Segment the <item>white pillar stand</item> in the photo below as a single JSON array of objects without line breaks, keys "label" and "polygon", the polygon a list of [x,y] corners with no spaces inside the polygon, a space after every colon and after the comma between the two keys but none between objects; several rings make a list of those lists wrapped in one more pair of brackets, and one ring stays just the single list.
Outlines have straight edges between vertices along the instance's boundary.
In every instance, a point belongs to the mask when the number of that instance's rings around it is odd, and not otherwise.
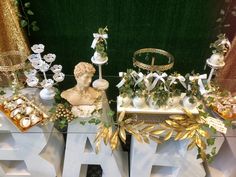
[{"label": "white pillar stand", "polygon": [[[216,143],[217,151],[216,149],[217,154],[212,163],[207,165],[207,177],[235,177],[236,175],[236,130],[234,129],[228,129],[225,138],[223,137],[220,138],[224,140],[222,142],[218,143]],[[219,138],[215,139],[218,140]]]},{"label": "white pillar stand", "polygon": [[2,125],[0,128],[0,177],[5,177],[56,177],[54,176],[61,177],[61,166],[63,161],[64,149],[64,141],[61,133],[54,129],[53,124],[49,124],[46,126],[41,127],[39,125],[32,128],[28,131],[22,134],[8,119],[3,113],[0,113],[0,122]]},{"label": "white pillar stand", "polygon": [[215,70],[219,69],[223,67],[224,67],[225,63],[223,63],[219,65],[212,64],[210,61],[210,59],[207,59],[206,64],[207,62],[207,64],[211,69],[207,82],[208,83],[210,83],[211,80]]},{"label": "white pillar stand", "polygon": [[94,64],[98,65],[99,69],[99,79],[96,80],[92,83],[93,87],[99,90],[106,90],[109,86],[109,85],[108,81],[102,78],[102,65],[106,63],[107,63],[108,59],[106,56],[106,60],[102,61],[96,61],[93,56],[91,60]]},{"label": "white pillar stand", "polygon": [[188,143],[187,141],[178,141],[170,140],[162,144],[158,144],[153,141],[150,141],[150,144],[143,143],[139,143],[133,136],[131,140],[130,161],[130,177],[205,177],[206,173],[202,165],[202,159],[196,159],[197,154],[197,150],[187,151],[187,147]]},{"label": "white pillar stand", "polygon": [[94,142],[97,130],[97,126],[88,124],[84,126],[80,124],[78,119],[77,119],[68,124],[68,130],[67,137],[63,173],[63,177],[86,177],[87,165],[92,164],[100,165],[103,172],[102,177],[128,177],[128,170],[127,157],[128,157],[127,153],[120,150],[115,150],[113,153],[108,145],[107,147],[102,141],[101,146],[101,150],[97,155],[95,152],[95,144]]}]

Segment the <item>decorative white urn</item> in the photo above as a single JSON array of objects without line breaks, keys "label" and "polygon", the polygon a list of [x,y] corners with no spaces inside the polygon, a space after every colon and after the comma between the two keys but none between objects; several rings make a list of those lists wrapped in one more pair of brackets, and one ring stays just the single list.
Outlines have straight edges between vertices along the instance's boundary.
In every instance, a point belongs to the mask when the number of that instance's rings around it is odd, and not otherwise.
[{"label": "decorative white urn", "polygon": [[173,96],[175,97],[170,97],[167,102],[168,107],[177,107],[179,105],[180,101],[180,97],[178,96]]},{"label": "decorative white urn", "polygon": [[132,99],[130,97],[126,96],[122,97],[124,96],[120,96],[118,97],[119,105],[119,106],[124,107],[129,107],[131,105]]},{"label": "decorative white urn", "polygon": [[182,101],[183,106],[188,109],[194,109],[196,107],[197,103],[191,103],[189,99],[191,98],[188,96],[184,96],[183,100]]},{"label": "decorative white urn", "polygon": [[154,109],[158,109],[159,107],[156,103],[156,102],[153,98],[153,96],[151,96],[147,99],[149,100],[147,101],[150,108]]},{"label": "decorative white urn", "polygon": [[133,104],[135,108],[143,108],[146,104],[145,97],[143,97],[135,96],[133,99]]},{"label": "decorative white urn", "polygon": [[209,60],[209,63],[213,65],[222,65],[224,62],[224,56],[222,54],[218,53],[213,53],[215,54],[212,54]]},{"label": "decorative white urn", "polygon": [[40,93],[40,98],[44,100],[50,100],[54,99],[55,93],[55,91],[53,87],[49,87],[51,88],[44,88],[40,91],[39,95]]},{"label": "decorative white urn", "polygon": [[93,56],[94,60],[94,61],[99,62],[103,62],[107,60],[107,57],[102,57],[101,54],[96,51],[95,51]]}]

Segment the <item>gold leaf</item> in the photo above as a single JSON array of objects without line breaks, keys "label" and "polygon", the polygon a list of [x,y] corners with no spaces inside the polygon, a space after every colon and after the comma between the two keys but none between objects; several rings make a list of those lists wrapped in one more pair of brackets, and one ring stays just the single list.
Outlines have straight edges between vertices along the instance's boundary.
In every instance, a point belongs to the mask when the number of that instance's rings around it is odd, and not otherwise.
[{"label": "gold leaf", "polygon": [[206,146],[205,141],[204,143],[198,135],[196,135],[195,142],[200,149],[206,149]]},{"label": "gold leaf", "polygon": [[186,139],[191,132],[192,131],[187,131],[183,133],[179,140],[183,140]]},{"label": "gold leaf", "polygon": [[182,136],[182,132],[178,132],[175,136],[174,140],[176,141],[180,139]]},{"label": "gold leaf", "polygon": [[150,144],[150,142],[148,136],[149,135],[142,134],[143,141],[148,144]]},{"label": "gold leaf", "polygon": [[108,131],[108,135],[107,135],[110,139],[112,135],[112,126],[110,126]]},{"label": "gold leaf", "polygon": [[135,131],[131,125],[125,125],[124,127],[128,132],[132,134],[136,132]]},{"label": "gold leaf", "polygon": [[101,134],[102,138],[105,138],[107,136],[109,129],[106,127],[105,126],[102,132],[102,136]]},{"label": "gold leaf", "polygon": [[156,126],[154,125],[149,125],[140,130],[142,132],[148,132],[154,128]]},{"label": "gold leaf", "polygon": [[199,128],[199,124],[194,124],[186,128],[186,130],[194,130],[198,128]]},{"label": "gold leaf", "polygon": [[157,135],[161,134],[166,131],[164,130],[166,129],[155,129],[157,130],[152,130],[150,133],[150,134]]},{"label": "gold leaf", "polygon": [[117,122],[120,123],[122,120],[123,122],[123,120],[125,116],[125,111],[122,111],[119,115]]},{"label": "gold leaf", "polygon": [[170,128],[168,124],[164,123],[160,123],[159,125],[164,128],[167,129],[169,129]]},{"label": "gold leaf", "polygon": [[150,135],[149,138],[159,144],[161,144],[162,143],[160,139],[157,137]]},{"label": "gold leaf", "polygon": [[195,135],[196,131],[197,130],[192,130],[188,136],[188,138],[191,138]]},{"label": "gold leaf", "polygon": [[185,113],[189,118],[194,119],[194,115],[187,109],[183,109]]},{"label": "gold leaf", "polygon": [[95,153],[98,154],[100,150],[100,141],[97,141],[95,145]]},{"label": "gold leaf", "polygon": [[102,131],[98,132],[97,132],[94,142],[96,142],[101,138],[102,132]]},{"label": "gold leaf", "polygon": [[106,134],[104,136],[104,144],[107,145],[110,138],[112,134],[112,127],[108,127],[110,128],[107,128],[107,132],[105,132]]},{"label": "gold leaf", "polygon": [[171,126],[178,127],[180,127],[178,126],[180,125],[175,122],[171,120],[165,120],[165,122]]},{"label": "gold leaf", "polygon": [[196,145],[195,140],[194,140],[188,145],[187,150],[192,150]]},{"label": "gold leaf", "polygon": [[170,139],[173,133],[173,130],[170,130],[166,135],[164,139],[166,141]]},{"label": "gold leaf", "polygon": [[135,127],[139,127],[143,125],[144,123],[144,121],[141,121],[134,124]]},{"label": "gold leaf", "polygon": [[110,141],[110,145],[112,150],[116,149],[118,146],[118,130],[119,132],[118,128],[111,137]]},{"label": "gold leaf", "polygon": [[132,135],[136,138],[138,142],[142,143],[143,142],[141,136],[140,135],[136,133],[132,133]]},{"label": "gold leaf", "polygon": [[209,138],[210,136],[208,132],[204,130],[200,129],[197,129],[197,132],[202,136],[206,138]]},{"label": "gold leaf", "polygon": [[125,122],[125,124],[130,124],[133,120],[134,119],[131,118],[127,119],[123,122]]},{"label": "gold leaf", "polygon": [[169,118],[175,120],[184,120],[186,118],[184,116],[178,115],[170,115]]},{"label": "gold leaf", "polygon": [[142,139],[140,135],[137,131],[138,130],[132,129],[134,128],[130,125],[127,125],[123,128],[125,128],[125,130],[132,134],[137,140],[137,141],[142,142]]},{"label": "gold leaf", "polygon": [[126,144],[126,133],[124,127],[120,127],[119,134],[119,136],[123,143]]}]

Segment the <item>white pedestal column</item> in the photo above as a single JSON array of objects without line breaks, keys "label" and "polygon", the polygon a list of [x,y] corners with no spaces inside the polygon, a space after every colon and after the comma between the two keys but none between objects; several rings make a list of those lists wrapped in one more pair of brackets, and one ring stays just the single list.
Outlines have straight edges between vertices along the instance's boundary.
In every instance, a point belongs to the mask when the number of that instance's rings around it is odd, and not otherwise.
[{"label": "white pedestal column", "polygon": [[115,150],[117,151],[112,152],[109,146],[104,145],[104,143],[101,143],[101,150],[97,155],[95,152],[95,144],[94,142],[97,130],[97,126],[93,125],[86,125],[84,126],[80,124],[78,118],[68,125],[68,131],[67,136],[65,156],[63,172],[63,177],[86,177],[87,165],[92,164],[100,165],[103,171],[102,177],[127,177],[128,175],[127,153],[120,150]]},{"label": "white pedestal column", "polygon": [[148,144],[144,143],[139,143],[133,136],[131,140],[130,163],[130,177],[191,177],[205,177],[205,171],[202,165],[202,160],[196,158],[197,152],[193,150],[191,151],[187,151],[187,147],[188,143],[187,141],[178,141],[170,140],[162,144],[158,144],[152,141]]},{"label": "white pedestal column", "polygon": [[235,177],[236,175],[236,131],[235,129],[231,129],[229,128],[225,137],[226,138],[222,137],[216,139],[217,154],[212,163],[207,165],[207,177]]},{"label": "white pedestal column", "polygon": [[2,125],[0,128],[0,177],[5,177],[56,177],[54,176],[61,177],[61,166],[63,161],[64,149],[64,141],[62,136],[59,132],[55,130],[52,124],[47,125],[42,127],[38,126],[33,127],[28,131],[24,133],[19,132],[11,122],[1,113],[0,116],[0,122]]}]

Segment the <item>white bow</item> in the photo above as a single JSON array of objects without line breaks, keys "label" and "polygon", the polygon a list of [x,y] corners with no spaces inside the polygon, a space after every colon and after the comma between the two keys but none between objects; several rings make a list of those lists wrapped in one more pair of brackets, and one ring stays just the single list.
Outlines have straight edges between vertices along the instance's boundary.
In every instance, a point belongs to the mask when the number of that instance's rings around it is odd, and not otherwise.
[{"label": "white bow", "polygon": [[91,48],[95,49],[97,43],[100,37],[101,38],[106,42],[104,43],[107,43],[106,40],[108,38],[108,34],[104,34],[94,33],[93,34],[94,39],[92,43]]},{"label": "white bow", "polygon": [[207,93],[207,92],[203,84],[202,79],[207,79],[207,74],[201,74],[203,75],[195,76],[189,76],[189,80],[193,82],[193,81],[198,80],[199,90],[202,95],[206,93]]},{"label": "white bow", "polygon": [[[167,77],[167,74],[165,73],[163,73],[160,75],[156,73],[152,73],[152,75],[150,75],[151,73],[149,75],[149,77],[155,77],[155,79],[152,84],[148,87],[149,92],[150,91],[153,89],[154,89],[154,88],[159,80],[161,80],[164,84],[165,82],[164,77]],[[164,89],[167,90],[165,86],[164,85]]]},{"label": "white bow", "polygon": [[144,77],[143,73],[140,72],[136,75],[139,77],[138,80],[135,80],[135,85],[133,86],[135,86],[142,81],[143,81],[145,76]]},{"label": "white bow", "polygon": [[119,77],[123,77],[122,80],[115,86],[118,88],[122,87],[125,83],[126,81],[124,78],[124,76],[127,74],[124,72],[119,72]]},{"label": "white bow", "polygon": [[184,86],[182,87],[186,88],[185,79],[182,75],[177,75],[179,76],[169,76],[170,80],[171,78],[170,86],[174,83],[176,83],[176,80],[180,80],[178,81]]}]

